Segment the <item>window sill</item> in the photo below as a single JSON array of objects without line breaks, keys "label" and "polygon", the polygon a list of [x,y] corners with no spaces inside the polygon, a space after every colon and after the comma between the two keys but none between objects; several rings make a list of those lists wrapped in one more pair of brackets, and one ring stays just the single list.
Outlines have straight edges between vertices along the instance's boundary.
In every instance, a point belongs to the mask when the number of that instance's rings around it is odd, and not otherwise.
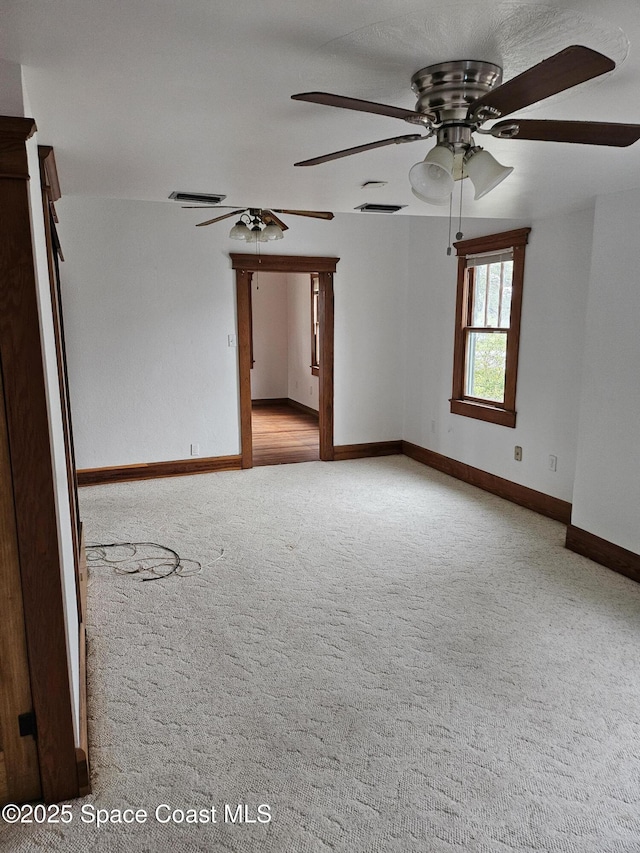
[{"label": "window sill", "polygon": [[516,422],[516,412],[462,399],[450,399],[450,409],[451,413],[477,419],[511,428],[515,428]]}]

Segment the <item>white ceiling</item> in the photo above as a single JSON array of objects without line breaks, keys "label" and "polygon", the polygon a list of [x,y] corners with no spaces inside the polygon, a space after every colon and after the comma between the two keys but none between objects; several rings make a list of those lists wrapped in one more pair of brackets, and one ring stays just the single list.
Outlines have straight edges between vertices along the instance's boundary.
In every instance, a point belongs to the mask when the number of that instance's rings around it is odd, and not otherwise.
[{"label": "white ceiling", "polygon": [[[23,64],[27,92],[43,143],[54,145],[64,194],[163,200],[174,190],[224,193],[230,204],[349,211],[366,201],[408,205],[402,213],[443,216],[449,210],[420,203],[412,194],[407,177],[410,166],[425,156],[433,141],[384,148],[313,167],[293,168],[294,161],[416,130],[396,119],[291,101],[290,94],[320,90],[414,108],[410,77],[418,68],[447,59],[485,59],[503,64],[505,80],[568,45],[582,43],[610,55],[618,65],[613,73],[517,114],[523,116],[640,123],[640,8],[636,0],[563,0],[546,3],[488,0],[428,0],[419,4],[405,0],[67,0],[1,0],[0,59]],[[464,187],[465,215],[530,218],[587,206],[595,195],[640,186],[640,142],[623,149],[478,138],[502,163],[516,167],[511,176],[483,200],[473,203],[471,187]],[[388,181],[384,188],[364,190],[360,187],[367,179]]]}]

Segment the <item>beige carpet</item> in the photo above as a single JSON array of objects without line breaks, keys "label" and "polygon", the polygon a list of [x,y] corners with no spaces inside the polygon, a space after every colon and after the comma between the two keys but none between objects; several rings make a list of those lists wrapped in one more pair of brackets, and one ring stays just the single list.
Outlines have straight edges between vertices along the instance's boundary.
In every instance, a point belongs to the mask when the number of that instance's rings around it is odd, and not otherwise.
[{"label": "beige carpet", "polygon": [[[640,847],[640,586],[564,549],[564,526],[436,473],[402,456],[328,464],[318,462],[83,489],[80,504],[89,542],[157,541],[202,564],[201,574],[147,582],[94,565],[89,583],[89,696],[94,794],[73,804],[69,825],[0,827],[1,850],[24,851],[303,853],[482,853],[636,853]],[[145,824],[83,823],[90,819],[100,810],[145,809]]]}]

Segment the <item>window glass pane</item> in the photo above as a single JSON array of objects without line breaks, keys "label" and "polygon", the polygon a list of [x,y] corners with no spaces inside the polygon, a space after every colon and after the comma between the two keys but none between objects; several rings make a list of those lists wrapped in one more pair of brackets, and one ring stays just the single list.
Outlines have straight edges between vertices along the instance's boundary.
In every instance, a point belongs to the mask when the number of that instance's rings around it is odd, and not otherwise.
[{"label": "window glass pane", "polygon": [[473,299],[471,325],[476,327],[505,328],[509,326],[511,302],[513,261],[506,261],[475,266],[474,271]]},{"label": "window glass pane", "polygon": [[489,265],[488,270],[489,281],[488,294],[487,321],[484,325],[491,327],[497,327],[499,318],[501,273],[502,264],[496,263]]},{"label": "window glass pane", "polygon": [[467,336],[467,350],[465,388],[465,395],[483,400],[500,403],[504,402],[506,356],[506,347],[507,337],[506,332],[469,332]]},{"label": "window glass pane", "polygon": [[473,303],[472,318],[471,325],[476,326],[485,326],[485,306],[487,275],[487,265],[475,267],[474,272]]}]

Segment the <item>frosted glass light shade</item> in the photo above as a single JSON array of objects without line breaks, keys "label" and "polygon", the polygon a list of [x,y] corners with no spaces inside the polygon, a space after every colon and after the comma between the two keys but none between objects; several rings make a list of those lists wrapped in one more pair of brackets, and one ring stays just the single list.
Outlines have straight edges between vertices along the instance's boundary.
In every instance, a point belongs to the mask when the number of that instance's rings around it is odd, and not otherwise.
[{"label": "frosted glass light shade", "polygon": [[241,240],[247,240],[251,233],[245,223],[240,220],[231,228],[229,235],[230,239]]},{"label": "frosted glass light shade", "polygon": [[453,170],[454,160],[454,152],[447,146],[438,144],[429,152],[423,161],[415,164],[409,172],[409,179],[414,194],[423,201],[434,204],[443,204],[448,201],[454,186]]},{"label": "frosted glass light shade", "polygon": [[264,238],[269,241],[283,239],[283,231],[276,223],[272,222],[266,226],[263,232]]},{"label": "frosted glass light shade", "polygon": [[490,153],[483,149],[478,149],[465,160],[465,169],[475,189],[474,200],[478,200],[492,190],[502,181],[512,173],[514,167],[506,167],[500,164]]}]

